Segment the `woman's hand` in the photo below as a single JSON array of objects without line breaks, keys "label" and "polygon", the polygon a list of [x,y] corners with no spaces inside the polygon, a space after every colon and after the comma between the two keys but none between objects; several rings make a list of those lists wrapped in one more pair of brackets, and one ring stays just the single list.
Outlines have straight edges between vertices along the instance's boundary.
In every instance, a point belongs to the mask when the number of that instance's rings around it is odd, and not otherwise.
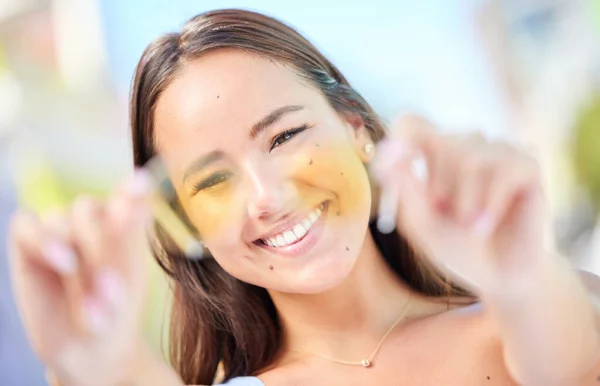
[{"label": "woman's hand", "polygon": [[145,292],[146,278],[144,258],[148,257],[145,231],[150,212],[146,201],[151,185],[149,176],[138,172],[135,177],[122,186],[106,203],[87,198],[78,199],[67,214],[54,214],[42,220],[32,214],[20,212],[14,216],[10,234],[12,283],[17,303],[27,334],[35,352],[62,385],[116,385],[134,376],[131,372],[137,365],[134,361],[143,349],[138,330],[138,322]]},{"label": "woman's hand", "polygon": [[[504,143],[489,143],[480,135],[462,136],[450,136],[437,133],[428,121],[409,115],[403,118],[394,126],[391,136],[380,143],[372,165],[373,173],[381,185],[380,228],[390,232],[394,221],[399,232],[430,258],[444,271],[448,271],[464,283],[479,291],[496,293],[511,283],[515,285],[528,281],[532,274],[550,255],[544,250],[541,175],[535,161]],[[427,168],[419,170],[418,166],[424,164]]]}]

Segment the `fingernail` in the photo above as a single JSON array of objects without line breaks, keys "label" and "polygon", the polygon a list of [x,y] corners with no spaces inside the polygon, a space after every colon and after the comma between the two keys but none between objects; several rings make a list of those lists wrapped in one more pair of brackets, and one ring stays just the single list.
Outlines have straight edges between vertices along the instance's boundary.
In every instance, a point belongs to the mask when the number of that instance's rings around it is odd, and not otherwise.
[{"label": "fingernail", "polygon": [[92,333],[96,334],[100,334],[108,330],[108,319],[106,311],[103,308],[98,300],[91,298],[87,298],[84,302],[84,314],[89,328]]},{"label": "fingernail", "polygon": [[484,213],[477,218],[473,225],[473,230],[475,234],[482,238],[486,238],[491,235],[493,231],[495,226],[495,222],[492,216],[488,214]]},{"label": "fingernail", "polygon": [[47,261],[59,272],[65,274],[74,273],[77,268],[77,258],[75,253],[72,249],[57,241],[52,240],[45,245],[43,253]]},{"label": "fingernail", "polygon": [[127,182],[126,186],[126,190],[134,196],[145,196],[150,190],[152,186],[152,181],[151,177],[149,173],[143,169],[136,169],[132,178]]},{"label": "fingernail", "polygon": [[423,157],[419,157],[417,158],[411,162],[411,171],[416,178],[420,181],[423,182],[427,182],[428,178],[428,171],[426,162],[424,158]]},{"label": "fingernail", "polygon": [[112,268],[105,268],[99,272],[96,278],[97,289],[100,295],[105,301],[114,306],[121,302],[124,294],[124,288],[122,279],[116,270]]},{"label": "fingernail", "polygon": [[395,220],[393,216],[391,215],[387,215],[383,214],[385,215],[380,215],[377,222],[377,227],[380,233],[387,234],[391,233],[395,228]]}]

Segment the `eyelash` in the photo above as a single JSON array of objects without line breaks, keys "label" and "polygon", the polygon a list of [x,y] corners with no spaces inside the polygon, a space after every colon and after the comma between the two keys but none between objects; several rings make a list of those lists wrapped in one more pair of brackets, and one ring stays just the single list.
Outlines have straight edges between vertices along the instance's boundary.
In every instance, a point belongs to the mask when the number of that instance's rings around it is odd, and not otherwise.
[{"label": "eyelash", "polygon": [[[303,124],[302,126],[295,128],[291,129],[287,129],[272,139],[269,152],[282,145],[291,139],[297,134],[309,128],[308,124]],[[232,173],[220,172],[212,175],[210,177],[195,184],[193,188],[194,194],[202,190],[213,187],[223,182],[231,176]]]},{"label": "eyelash", "polygon": [[[291,129],[287,129],[278,135],[272,140],[271,145],[269,151],[271,151],[277,147],[281,146],[283,144],[291,139],[297,134],[308,129],[308,124],[305,124],[301,126],[296,128]],[[286,138],[284,137],[289,137],[280,142],[279,142],[282,138]]]},{"label": "eyelash", "polygon": [[212,175],[210,177],[195,184],[193,188],[194,194],[204,189],[210,188],[215,186],[223,182],[231,176],[231,173],[224,172],[220,172]]}]

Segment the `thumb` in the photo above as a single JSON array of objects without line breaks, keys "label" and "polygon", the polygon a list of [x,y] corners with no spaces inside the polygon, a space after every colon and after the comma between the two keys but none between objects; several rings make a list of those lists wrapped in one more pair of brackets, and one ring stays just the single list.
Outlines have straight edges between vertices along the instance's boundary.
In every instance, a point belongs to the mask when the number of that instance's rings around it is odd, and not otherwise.
[{"label": "thumb", "polygon": [[128,290],[131,302],[141,307],[142,299],[145,292],[147,277],[147,264],[150,254],[148,241],[149,227],[151,217],[150,200],[151,191],[153,186],[151,178],[144,170],[138,170],[133,176],[122,184],[113,195],[109,203],[109,221],[116,231],[118,240],[115,244],[116,249],[110,263],[127,283]]},{"label": "thumb", "polygon": [[418,151],[408,147],[399,140],[387,139],[380,142],[376,156],[371,165],[371,171],[379,185],[380,191],[378,217],[378,229],[383,233],[390,233],[397,224],[401,231],[410,233],[426,231],[432,213],[425,194],[427,181],[427,167],[424,156]]},{"label": "thumb", "polygon": [[427,189],[427,169],[425,158],[418,153],[396,167],[396,172],[398,184],[398,209],[396,213],[396,220],[400,231],[407,236],[418,241],[426,239],[435,232],[434,214],[433,209],[428,200]]}]

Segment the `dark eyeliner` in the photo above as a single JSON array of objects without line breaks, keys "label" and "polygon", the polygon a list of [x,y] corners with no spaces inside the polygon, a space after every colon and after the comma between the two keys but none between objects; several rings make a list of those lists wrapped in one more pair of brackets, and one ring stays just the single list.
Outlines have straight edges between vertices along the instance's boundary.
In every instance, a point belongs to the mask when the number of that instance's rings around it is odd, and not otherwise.
[{"label": "dark eyeliner", "polygon": [[285,130],[272,139],[269,151],[271,151],[275,148],[280,146],[286,142],[293,138],[293,136],[309,128],[308,124],[302,124],[304,125],[294,128]]}]

